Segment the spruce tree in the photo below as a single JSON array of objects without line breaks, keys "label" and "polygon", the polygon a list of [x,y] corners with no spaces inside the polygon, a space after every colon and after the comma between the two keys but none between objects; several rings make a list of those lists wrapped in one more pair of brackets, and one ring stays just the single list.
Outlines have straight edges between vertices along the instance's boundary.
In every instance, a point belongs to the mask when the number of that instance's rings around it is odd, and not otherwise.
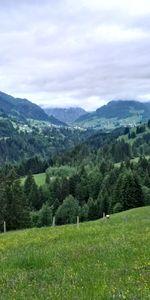
[{"label": "spruce tree", "polygon": [[20,180],[18,180],[14,170],[13,169],[5,176],[4,177],[2,182],[0,185],[1,194],[0,198],[1,206],[1,213],[0,215],[1,223],[5,221],[6,221],[7,230],[19,229],[21,228],[28,227],[30,224],[29,210],[26,204],[23,191],[23,188],[20,182]]},{"label": "spruce tree", "polygon": [[46,172],[45,184],[49,185],[50,183],[50,175]]},{"label": "spruce tree", "polygon": [[69,182],[67,178],[65,177],[62,178],[61,187],[61,197],[60,201],[62,202],[69,194]]},{"label": "spruce tree", "polygon": [[27,199],[31,191],[32,184],[35,183],[34,177],[33,176],[31,172],[29,172],[29,173],[25,180],[24,185],[24,192],[27,197]]},{"label": "spruce tree", "polygon": [[38,210],[40,209],[42,205],[40,196],[38,187],[36,183],[34,182],[36,181],[34,181],[31,186],[30,192],[28,196],[28,200],[29,204],[32,209]]},{"label": "spruce tree", "polygon": [[105,186],[103,186],[102,190],[100,190],[97,200],[97,204],[98,214],[100,218],[103,217],[103,213],[108,214],[109,210],[109,195],[107,190]]},{"label": "spruce tree", "polygon": [[16,180],[13,182],[12,189],[12,195],[11,212],[11,216],[12,216],[10,220],[11,220],[12,224],[10,224],[12,229],[26,228],[29,227],[30,223],[29,210],[27,206],[23,192],[23,189],[21,185],[20,180]]},{"label": "spruce tree", "polygon": [[26,198],[26,202],[27,202],[31,209],[39,210],[41,208],[43,203],[42,202],[43,200],[41,198],[41,189],[40,192],[33,176],[31,172],[30,171],[25,181],[24,186],[24,193]]},{"label": "spruce tree", "polygon": [[94,201],[93,198],[90,197],[87,204],[88,206],[88,219],[90,220],[94,220],[98,218],[98,212],[97,205],[97,201]]},{"label": "spruce tree", "polygon": [[113,206],[117,203],[121,203],[123,210],[126,210],[132,208],[139,207],[144,205],[144,197],[141,186],[139,182],[138,178],[135,174],[130,171],[120,175],[118,181],[117,181],[113,197],[113,201],[112,206]]}]

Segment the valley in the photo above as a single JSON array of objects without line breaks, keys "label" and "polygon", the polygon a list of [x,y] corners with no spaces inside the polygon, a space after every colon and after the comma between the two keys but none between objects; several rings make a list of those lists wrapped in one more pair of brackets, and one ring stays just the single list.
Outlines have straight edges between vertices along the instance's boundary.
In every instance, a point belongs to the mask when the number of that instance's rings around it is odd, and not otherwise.
[{"label": "valley", "polygon": [[6,0],[0,2],[0,183],[0,300],[150,300],[150,69],[150,1],[88,0],[73,1],[63,0],[56,1],[48,0]]},{"label": "valley", "polygon": [[[150,176],[150,122],[144,110],[138,111],[132,107],[133,103],[123,103],[111,103],[101,108],[95,113],[88,114],[84,113],[75,121],[68,121],[74,110],[68,111],[68,120],[61,108],[61,115],[64,119],[59,120],[59,110],[57,110],[58,122],[54,116],[50,116],[27,101],[26,117],[23,118],[22,107],[23,100],[8,98],[9,105],[15,103],[15,113],[10,108],[1,113],[0,120],[0,228],[0,258],[1,266],[0,287],[2,299],[49,299],[119,299],[149,299],[149,238]],[[109,219],[102,217],[109,214]],[[144,248],[140,247],[143,242]],[[76,225],[78,219],[80,224]]]}]

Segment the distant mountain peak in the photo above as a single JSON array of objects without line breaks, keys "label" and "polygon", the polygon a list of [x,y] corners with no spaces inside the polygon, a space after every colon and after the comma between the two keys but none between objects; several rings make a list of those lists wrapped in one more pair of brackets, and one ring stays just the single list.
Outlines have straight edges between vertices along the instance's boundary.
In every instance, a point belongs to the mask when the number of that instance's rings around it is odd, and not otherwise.
[{"label": "distant mountain peak", "polygon": [[60,107],[53,108],[49,107],[44,109],[46,113],[50,116],[51,115],[63,122],[68,123],[72,123],[81,116],[85,114],[86,114],[86,112],[83,108],[77,107],[72,107],[58,108]]}]

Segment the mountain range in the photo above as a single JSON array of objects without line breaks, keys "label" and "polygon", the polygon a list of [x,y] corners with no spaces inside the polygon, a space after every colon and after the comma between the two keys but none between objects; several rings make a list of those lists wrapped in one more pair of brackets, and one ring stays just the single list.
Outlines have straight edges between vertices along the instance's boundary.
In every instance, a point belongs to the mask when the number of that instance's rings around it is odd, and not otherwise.
[{"label": "mountain range", "polygon": [[63,122],[70,124],[77,120],[79,117],[85,115],[87,112],[83,109],[79,107],[62,108],[49,108],[49,107],[44,109],[46,113],[50,116],[52,115],[53,116]]},{"label": "mountain range", "polygon": [[59,120],[58,120],[53,116],[48,116],[44,110],[40,107],[37,105],[26,99],[15,98],[9,95],[2,92],[0,92],[0,115],[3,116],[13,117],[19,121],[26,121],[27,119],[31,119],[43,121],[47,121],[54,125],[65,125],[64,123]]},{"label": "mountain range", "polygon": [[46,121],[53,125],[64,126],[68,124],[85,128],[89,128],[102,129],[108,130],[123,126],[134,126],[141,122],[146,122],[150,117],[150,102],[145,102],[145,103],[132,100],[123,100],[111,101],[107,104],[97,109],[96,111],[87,113],[85,110],[79,107],[61,108],[46,108],[44,109],[37,105],[26,99],[16,98],[2,92],[0,92],[0,117],[10,117],[14,118],[19,121],[23,121],[25,122],[30,119],[41,121]]}]

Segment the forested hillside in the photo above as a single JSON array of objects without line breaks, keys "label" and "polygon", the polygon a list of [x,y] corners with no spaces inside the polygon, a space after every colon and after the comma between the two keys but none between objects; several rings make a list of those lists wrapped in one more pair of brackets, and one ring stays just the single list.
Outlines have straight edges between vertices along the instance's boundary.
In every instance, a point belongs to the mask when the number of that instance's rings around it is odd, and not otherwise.
[{"label": "forested hillside", "polygon": [[24,121],[25,123],[27,119],[32,119],[36,120],[47,121],[51,123],[52,124],[59,125],[63,125],[65,124],[55,118],[47,115],[43,109],[42,108],[26,99],[15,98],[2,92],[0,92],[0,116],[7,116],[12,117],[19,121]]},{"label": "forested hillside", "polygon": [[31,120],[25,123],[16,121],[10,118],[1,118],[0,121],[0,166],[7,162],[8,163],[12,163],[21,162],[25,160],[29,159],[37,155],[41,157],[41,159],[49,160],[55,155],[61,152],[74,147],[84,141],[88,136],[92,134],[92,130],[86,130],[74,129],[61,126],[52,126],[47,122],[36,121]]}]

